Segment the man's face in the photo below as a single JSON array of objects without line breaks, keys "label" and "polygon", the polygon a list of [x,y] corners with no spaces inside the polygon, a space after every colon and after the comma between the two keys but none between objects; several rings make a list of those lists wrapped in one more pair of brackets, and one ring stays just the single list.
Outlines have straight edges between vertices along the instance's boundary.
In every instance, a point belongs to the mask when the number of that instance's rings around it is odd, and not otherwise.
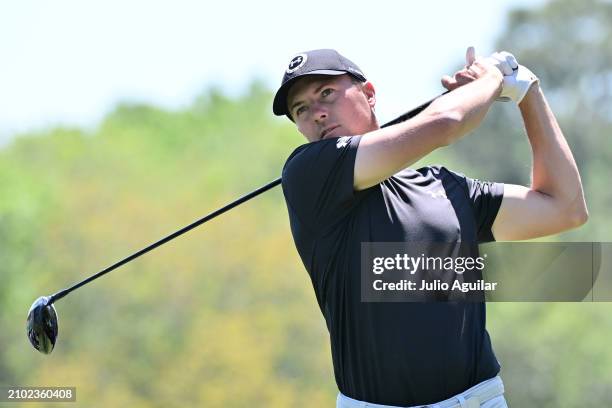
[{"label": "man's face", "polygon": [[315,75],[307,76],[297,81],[290,89],[287,98],[289,111],[297,126],[299,131],[311,142],[333,137],[362,134],[378,128],[375,116],[372,110],[375,104],[375,95],[373,86],[368,81],[364,84],[353,83],[349,74],[342,75]]}]

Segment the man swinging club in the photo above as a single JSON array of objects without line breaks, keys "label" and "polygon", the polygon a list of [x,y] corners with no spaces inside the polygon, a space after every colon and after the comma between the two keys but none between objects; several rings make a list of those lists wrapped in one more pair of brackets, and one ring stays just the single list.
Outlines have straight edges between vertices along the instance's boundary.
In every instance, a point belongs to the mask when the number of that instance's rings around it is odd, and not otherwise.
[{"label": "man swinging club", "polygon": [[[466,66],[452,76],[442,77],[442,83],[450,92],[436,99],[422,112],[408,121],[380,129],[374,110],[376,100],[375,89],[356,64],[329,48],[304,52],[291,59],[274,99],[273,110],[276,115],[287,115],[309,142],[295,149],[283,168],[282,185],[296,247],[314,286],[316,297],[329,331],[335,377],[339,390],[336,407],[507,407],[499,368],[486,327],[485,302],[361,302],[360,250],[362,242],[477,242],[522,240],[554,234],[585,224],[588,216],[579,173],[569,147],[544,96],[536,76],[505,51],[486,58],[476,57],[472,46],[466,54]],[[498,99],[518,104],[533,152],[531,187],[476,180],[437,165],[415,169],[408,167],[437,148],[450,145],[479,126],[491,105]],[[478,256],[476,244],[473,255]]]}]

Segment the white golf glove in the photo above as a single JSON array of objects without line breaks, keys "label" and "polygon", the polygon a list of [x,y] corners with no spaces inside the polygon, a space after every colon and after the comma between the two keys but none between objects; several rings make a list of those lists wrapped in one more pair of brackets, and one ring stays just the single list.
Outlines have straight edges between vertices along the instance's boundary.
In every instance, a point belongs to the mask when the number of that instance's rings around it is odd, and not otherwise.
[{"label": "white golf glove", "polygon": [[502,92],[499,98],[502,101],[507,101],[511,100],[519,104],[528,92],[532,84],[539,81],[536,75],[525,66],[519,65],[517,70],[512,75],[504,76],[504,80]]},{"label": "white golf glove", "polygon": [[503,87],[500,97],[496,100],[505,102],[509,101],[513,101],[517,104],[521,102],[533,83],[539,81],[536,75],[531,72],[528,68],[518,64],[514,56],[506,51],[493,53],[487,60],[501,71],[504,76],[503,81]]}]

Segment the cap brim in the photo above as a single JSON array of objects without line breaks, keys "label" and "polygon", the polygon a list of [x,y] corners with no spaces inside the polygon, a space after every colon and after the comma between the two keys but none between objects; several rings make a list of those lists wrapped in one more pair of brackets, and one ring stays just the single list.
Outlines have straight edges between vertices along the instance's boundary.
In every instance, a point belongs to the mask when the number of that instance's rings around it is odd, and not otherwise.
[{"label": "cap brim", "polygon": [[278,90],[275,95],[273,103],[273,113],[278,116],[289,115],[287,104],[287,98],[289,90],[295,83],[295,82],[303,77],[310,75],[334,75],[351,74],[350,72],[333,70],[316,70],[301,74],[296,76],[285,82]]}]

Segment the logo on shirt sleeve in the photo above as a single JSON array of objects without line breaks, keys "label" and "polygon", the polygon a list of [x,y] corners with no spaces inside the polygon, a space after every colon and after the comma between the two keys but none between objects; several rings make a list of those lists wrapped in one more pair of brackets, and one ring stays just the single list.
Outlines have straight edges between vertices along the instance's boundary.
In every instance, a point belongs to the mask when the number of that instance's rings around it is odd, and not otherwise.
[{"label": "logo on shirt sleeve", "polygon": [[338,149],[346,147],[349,143],[351,138],[350,136],[342,136],[344,137],[340,137],[337,141],[336,146]]}]

